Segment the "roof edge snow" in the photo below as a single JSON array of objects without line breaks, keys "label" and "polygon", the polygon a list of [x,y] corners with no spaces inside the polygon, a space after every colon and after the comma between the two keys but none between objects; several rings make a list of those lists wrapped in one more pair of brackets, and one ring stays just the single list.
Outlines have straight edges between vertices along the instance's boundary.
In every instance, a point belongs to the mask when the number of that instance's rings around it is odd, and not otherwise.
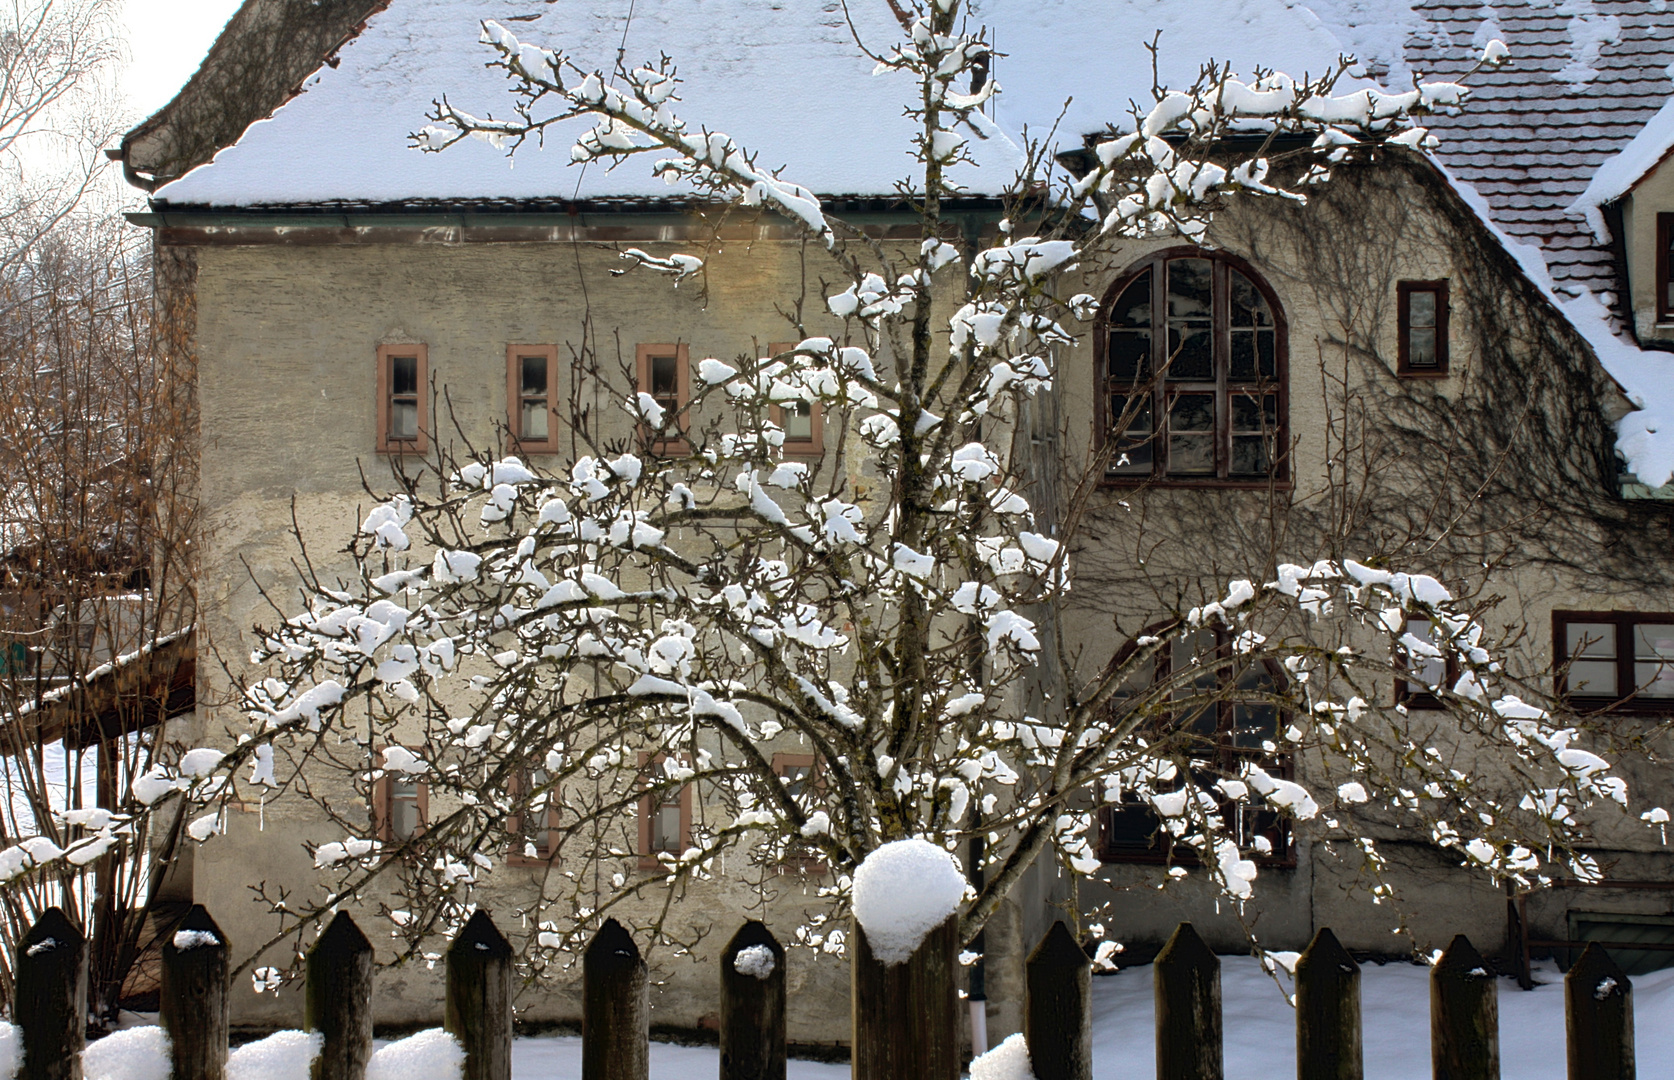
[{"label": "roof edge snow", "polygon": [[1664,161],[1674,150],[1674,96],[1663,107],[1622,150],[1604,162],[1594,174],[1587,188],[1566,209],[1567,213],[1585,216],[1598,243],[1608,243],[1610,237],[1600,208],[1625,196]]}]

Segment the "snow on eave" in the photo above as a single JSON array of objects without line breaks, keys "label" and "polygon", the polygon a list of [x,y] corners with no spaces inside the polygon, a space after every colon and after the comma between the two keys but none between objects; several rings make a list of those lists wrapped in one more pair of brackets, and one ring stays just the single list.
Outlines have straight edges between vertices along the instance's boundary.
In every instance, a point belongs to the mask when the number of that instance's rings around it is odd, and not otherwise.
[{"label": "snow on eave", "polygon": [[[138,648],[97,666],[70,682],[41,693],[37,701],[26,701],[18,705],[14,711],[14,717],[20,721],[40,708],[53,706],[64,700],[75,690],[92,688],[94,684],[128,667],[138,660],[159,652],[179,641],[191,638],[195,630],[195,624],[189,624],[183,628],[167,634],[157,636]],[[185,641],[185,648],[195,651],[195,641]]]},{"label": "snow on eave", "polygon": [[1599,244],[1609,243],[1609,238],[1601,208],[1627,194],[1674,152],[1674,97],[1672,97],[1622,150],[1601,165],[1582,194],[1565,209],[1567,213],[1584,216]]}]

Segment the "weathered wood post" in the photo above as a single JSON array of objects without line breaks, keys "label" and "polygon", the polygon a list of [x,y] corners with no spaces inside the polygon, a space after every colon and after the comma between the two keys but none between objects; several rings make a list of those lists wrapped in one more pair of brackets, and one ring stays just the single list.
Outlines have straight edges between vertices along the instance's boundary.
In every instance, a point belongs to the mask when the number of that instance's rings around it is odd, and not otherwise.
[{"label": "weathered wood post", "polygon": [[961,1065],[961,1044],[956,981],[959,919],[956,913],[937,926],[905,961],[889,966],[875,957],[858,920],[853,922],[849,941],[852,949],[851,990],[853,1080],[957,1080]]},{"label": "weathered wood post", "polygon": [[1590,942],[1565,977],[1565,995],[1569,1080],[1635,1080],[1636,1072],[1631,981],[1601,946]]},{"label": "weathered wood post", "polygon": [[647,967],[631,935],[616,919],[609,917],[595,934],[583,956],[582,1080],[649,1080],[649,984]]},{"label": "weathered wood post", "polygon": [[1028,959],[1026,967],[1027,995],[1025,1018],[1025,1036],[1036,1080],[1091,1080],[1091,960],[1062,921],[1055,921]]},{"label": "weathered wood post", "polygon": [[1328,927],[1319,930],[1296,964],[1295,1000],[1298,1080],[1361,1080],[1364,1076],[1360,979],[1360,968]]},{"label": "weathered wood post", "polygon": [[444,1027],[458,1039],[466,1054],[462,1080],[511,1080],[512,1010],[512,949],[485,911],[477,909],[452,942],[447,952]]},{"label": "weathered wood post", "polygon": [[14,963],[15,979],[14,1020],[21,1030],[23,1058],[18,1080],[82,1080],[80,1053],[85,1044],[88,983],[86,940],[58,906],[47,909],[20,941]]},{"label": "weathered wood post", "polygon": [[1157,1080],[1223,1080],[1223,1052],[1220,965],[1217,957],[1189,923],[1182,922],[1154,961],[1154,977]]},{"label": "weathered wood post", "polygon": [[1456,935],[1431,972],[1431,1041],[1433,1080],[1499,1080],[1497,984],[1485,961],[1464,935]]},{"label": "weathered wood post", "polygon": [[173,1080],[223,1080],[228,1052],[228,948],[223,933],[202,905],[195,905],[162,944],[160,1022],[170,1039]]},{"label": "weathered wood post", "polygon": [[308,953],[306,963],[303,1030],[321,1032],[324,1041],[311,1069],[311,1080],[363,1080],[373,1050],[373,1018],[372,1001],[374,958],[373,948],[348,913],[339,911]]},{"label": "weathered wood post", "polygon": [[786,981],[784,949],[761,921],[749,920],[738,930],[722,953],[720,968],[720,1080],[785,1080],[787,1072],[786,1031]]}]

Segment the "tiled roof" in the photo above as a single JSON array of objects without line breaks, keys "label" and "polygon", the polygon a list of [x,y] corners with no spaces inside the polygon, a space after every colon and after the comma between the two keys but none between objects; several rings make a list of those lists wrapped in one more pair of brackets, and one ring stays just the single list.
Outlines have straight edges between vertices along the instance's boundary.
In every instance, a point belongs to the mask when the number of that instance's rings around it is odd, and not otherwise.
[{"label": "tiled roof", "polygon": [[[1516,239],[1541,245],[1557,287],[1576,284],[1599,294],[1616,290],[1611,251],[1596,241],[1583,217],[1566,212],[1604,162],[1619,153],[1674,93],[1674,12],[1666,0],[1565,0],[1500,0],[1492,5],[1473,2],[1423,2],[1417,9],[1435,30],[1407,41],[1407,62],[1427,76],[1458,76],[1475,63],[1484,19],[1492,17],[1511,52],[1512,62],[1499,71],[1481,71],[1470,79],[1475,93],[1463,115],[1440,120],[1432,126],[1441,143],[1436,154],[1456,177],[1473,185],[1487,199],[1497,223]],[[1573,84],[1558,74],[1577,61],[1576,37],[1587,40],[1588,25],[1574,20],[1589,20],[1608,37],[1613,19],[1615,41],[1604,40],[1595,58],[1578,57],[1597,74]]]}]

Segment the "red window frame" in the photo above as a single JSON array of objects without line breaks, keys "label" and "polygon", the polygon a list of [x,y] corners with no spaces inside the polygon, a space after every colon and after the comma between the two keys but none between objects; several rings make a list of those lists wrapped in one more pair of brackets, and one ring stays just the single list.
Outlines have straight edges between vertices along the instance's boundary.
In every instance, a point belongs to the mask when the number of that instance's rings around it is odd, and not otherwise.
[{"label": "red window frame", "polygon": [[[555,453],[560,450],[554,411],[559,402],[558,389],[558,350],[556,346],[509,344],[507,348],[507,413],[508,431],[514,447],[528,453]],[[545,360],[546,389],[543,395],[547,414],[547,434],[545,438],[528,438],[523,431],[524,401],[533,403],[537,397],[524,394],[522,382],[523,367],[525,359]]]},{"label": "red window frame", "polygon": [[673,357],[675,364],[676,385],[674,398],[659,401],[670,414],[665,419],[665,436],[659,438],[644,422],[638,425],[639,440],[656,454],[682,454],[689,451],[686,410],[691,400],[691,378],[688,346],[680,343],[650,344],[636,345],[636,376],[635,393],[651,393],[654,360]]},{"label": "red window frame", "polygon": [[[815,754],[792,753],[774,753],[771,759],[771,766],[775,775],[783,779],[790,768],[805,768],[810,770],[805,782],[815,796],[826,794],[826,778],[819,758]],[[822,874],[828,869],[826,859],[811,845],[793,845],[779,864],[780,873],[802,873],[812,875]]]},{"label": "red window frame", "polygon": [[[660,869],[664,864],[656,857],[663,853],[671,853],[678,856],[691,846],[692,814],[692,783],[683,783],[670,800],[667,788],[657,779],[667,755],[652,755],[644,753],[640,754],[641,784],[645,791],[638,802],[639,864],[641,869]],[[679,850],[670,852],[666,849],[654,849],[654,814],[663,807],[676,803],[679,809]]]},{"label": "red window frame", "polygon": [[[1635,669],[1636,657],[1634,628],[1640,625],[1674,625],[1674,613],[1664,612],[1555,610],[1552,617],[1556,692],[1577,708],[1657,715],[1674,714],[1674,697],[1646,697],[1639,694]],[[1612,624],[1615,628],[1616,693],[1570,693],[1568,688],[1570,663],[1568,633],[1570,625],[1579,623]],[[1620,693],[1622,686],[1636,688],[1627,694]]]},{"label": "red window frame", "polygon": [[[373,825],[375,834],[380,842],[385,845],[405,842],[408,838],[397,838],[394,834],[394,811],[396,775],[385,770],[383,775],[373,784]],[[418,818],[418,824],[412,838],[423,835],[428,825],[429,812],[428,785],[421,781],[414,781],[416,810]]]},{"label": "red window frame", "polygon": [[[426,453],[428,446],[428,362],[427,345],[420,343],[379,345],[376,354],[376,452],[387,454]],[[416,415],[415,436],[411,438],[397,438],[390,435],[391,417],[395,400],[392,369],[395,359],[416,359]]]},{"label": "red window frame", "polygon": [[[1448,279],[1427,281],[1400,281],[1397,286],[1398,349],[1397,375],[1408,378],[1439,378],[1447,376],[1449,371],[1450,300]],[[1435,326],[1434,365],[1414,366],[1411,360],[1411,332],[1414,328],[1411,324],[1411,300],[1413,293],[1435,293]]]},{"label": "red window frame", "polygon": [[[560,792],[554,784],[548,791],[546,804],[543,810],[533,812],[545,815],[545,826],[540,830],[547,838],[546,842],[536,845],[536,852],[532,856],[527,853],[526,840],[507,853],[507,866],[549,866],[560,854],[559,848],[551,842],[551,834],[560,829],[562,823]],[[521,768],[512,778],[510,794],[515,802],[521,803],[531,796],[534,787],[533,770]],[[514,835],[522,835],[526,829],[525,820],[531,811],[520,809],[507,817],[507,831]]]},{"label": "red window frame", "polygon": [[[821,402],[809,402],[810,437],[805,439],[792,439],[785,421],[786,411],[784,406],[776,405],[772,407],[772,421],[787,432],[783,450],[787,455],[800,456],[819,456],[824,450],[823,418]],[[778,342],[769,344],[769,357],[795,349],[799,342]]]},{"label": "red window frame", "polygon": [[[1415,684],[1407,678],[1397,677],[1395,684],[1395,703],[1409,709],[1441,710],[1445,708],[1443,701],[1424,684]],[[1408,614],[1405,618],[1405,631],[1433,643],[1435,626],[1428,617],[1420,614]],[[1459,670],[1455,653],[1451,649],[1444,651],[1442,676],[1445,688],[1450,689],[1455,685],[1459,677]],[[1409,655],[1406,659],[1407,670],[1414,671],[1413,659]],[[1415,627],[1424,630],[1422,636]]]},{"label": "red window frame", "polygon": [[1674,243],[1674,212],[1658,212],[1656,220],[1657,247],[1655,269],[1656,302],[1655,307],[1657,323],[1674,322],[1674,258],[1670,250]]}]

